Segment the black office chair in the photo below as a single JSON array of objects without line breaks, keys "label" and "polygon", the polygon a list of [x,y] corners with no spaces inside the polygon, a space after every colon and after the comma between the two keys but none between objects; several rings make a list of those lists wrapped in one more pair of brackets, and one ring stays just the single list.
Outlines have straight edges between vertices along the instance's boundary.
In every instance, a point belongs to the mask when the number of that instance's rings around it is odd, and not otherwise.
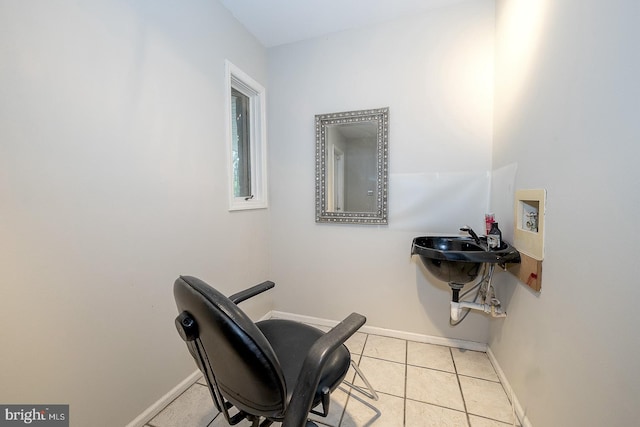
[{"label": "black office chair", "polygon": [[[298,322],[280,319],[267,320],[254,323],[236,304],[274,287],[274,282],[267,281],[227,298],[204,282],[194,277],[180,276],[174,283],[174,294],[179,314],[175,321],[178,331],[205,377],[215,405],[232,426],[245,419],[252,421],[252,427],[266,427],[277,421],[283,423],[283,427],[308,427],[317,425],[308,420],[309,412],[326,417],[329,410],[330,394],[343,380],[351,364],[350,354],[343,343],[367,321],[363,315],[353,313],[327,333]],[[321,412],[312,409],[322,405]]]}]

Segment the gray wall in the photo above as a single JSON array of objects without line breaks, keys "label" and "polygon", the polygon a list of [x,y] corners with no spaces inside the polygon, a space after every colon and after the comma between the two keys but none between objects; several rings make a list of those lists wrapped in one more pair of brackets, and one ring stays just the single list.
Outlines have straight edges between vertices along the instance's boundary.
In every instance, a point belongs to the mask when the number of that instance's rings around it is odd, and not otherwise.
[{"label": "gray wall", "polygon": [[[498,290],[510,316],[503,322],[492,323],[490,345],[533,426],[636,426],[640,378],[640,318],[634,304],[640,297],[640,289],[633,266],[638,263],[637,233],[640,208],[639,140],[640,54],[638,50],[640,3],[633,1],[566,0],[562,1],[521,2],[497,1],[496,93],[493,162],[495,170],[516,165],[516,188],[547,188],[546,254],[543,266],[541,294],[536,294],[506,275]],[[499,204],[498,193],[491,202]]]},{"label": "gray wall", "polygon": [[[174,327],[173,280],[180,274],[193,274],[218,285],[226,293],[267,278],[267,210],[228,213],[224,113],[224,58],[229,59],[260,82],[266,85],[266,51],[216,1],[124,1],[102,0],[90,1],[0,1],[0,228],[0,403],[70,403],[72,426],[111,426],[125,425],[196,369]],[[246,307],[257,317],[271,309],[269,295]]]},{"label": "gray wall", "polygon": [[[480,229],[488,202],[488,172],[491,168],[494,25],[494,1],[470,1],[389,23],[269,49],[269,128],[271,203],[270,216],[272,277],[280,285],[276,290],[276,309],[330,319],[341,319],[352,311],[360,311],[368,317],[368,324],[392,329],[486,342],[488,335],[488,319],[473,313],[464,324],[454,329],[449,326],[449,288],[428,275],[410,254],[412,238],[429,233],[457,233],[459,227],[467,223]],[[314,220],[315,145],[314,114],[384,107],[390,107],[390,222],[389,226],[367,226],[316,224]]]}]

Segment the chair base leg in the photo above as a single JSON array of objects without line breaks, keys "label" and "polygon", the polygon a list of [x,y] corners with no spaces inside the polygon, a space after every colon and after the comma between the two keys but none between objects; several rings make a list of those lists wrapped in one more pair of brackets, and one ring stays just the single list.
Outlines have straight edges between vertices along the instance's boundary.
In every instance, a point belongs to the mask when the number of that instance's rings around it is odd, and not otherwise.
[{"label": "chair base leg", "polygon": [[369,398],[376,401],[379,399],[378,395],[369,382],[361,370],[353,360],[351,360],[351,364],[355,371],[358,376],[362,379],[366,386],[366,389],[365,389],[347,381],[343,381],[344,384],[368,397]]}]

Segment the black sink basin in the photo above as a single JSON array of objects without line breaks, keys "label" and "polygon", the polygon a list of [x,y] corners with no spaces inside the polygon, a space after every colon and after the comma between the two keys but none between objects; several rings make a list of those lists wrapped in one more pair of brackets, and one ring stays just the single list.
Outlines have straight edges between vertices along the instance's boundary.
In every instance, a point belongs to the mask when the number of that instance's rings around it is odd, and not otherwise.
[{"label": "black sink basin", "polygon": [[498,249],[487,250],[486,238],[482,237],[479,245],[473,238],[457,236],[426,236],[414,238],[411,253],[419,255],[426,268],[439,279],[451,283],[464,284],[473,281],[479,274],[483,263],[503,264],[520,262],[520,254],[515,248],[503,241]]}]

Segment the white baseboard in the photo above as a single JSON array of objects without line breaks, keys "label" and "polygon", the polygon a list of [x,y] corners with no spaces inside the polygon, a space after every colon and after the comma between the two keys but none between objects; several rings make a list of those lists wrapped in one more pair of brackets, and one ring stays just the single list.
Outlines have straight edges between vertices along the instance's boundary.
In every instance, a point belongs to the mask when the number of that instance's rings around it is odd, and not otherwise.
[{"label": "white baseboard", "polygon": [[[365,325],[359,331],[370,334],[396,338],[425,343],[445,346],[469,350],[487,352],[487,345],[483,343],[464,340],[447,338],[394,330]],[[302,315],[276,311],[273,311],[262,317],[263,319],[274,318],[293,320],[305,323],[310,323],[315,325],[333,327],[340,322],[325,319]]]},{"label": "white baseboard", "polygon": [[259,319],[258,320],[258,321],[267,320],[273,317],[273,315],[274,311],[269,311]]},{"label": "white baseboard", "polygon": [[515,411],[515,413],[522,426],[523,427],[533,427],[530,421],[526,415],[523,408],[513,390],[497,360],[495,356],[490,347],[488,347],[486,352],[508,396],[511,401]]},{"label": "white baseboard", "polygon": [[127,427],[142,427],[164,409],[165,407],[179,396],[198,380],[202,374],[198,369],[188,377],[177,385],[171,390],[154,403],[126,426]]}]

